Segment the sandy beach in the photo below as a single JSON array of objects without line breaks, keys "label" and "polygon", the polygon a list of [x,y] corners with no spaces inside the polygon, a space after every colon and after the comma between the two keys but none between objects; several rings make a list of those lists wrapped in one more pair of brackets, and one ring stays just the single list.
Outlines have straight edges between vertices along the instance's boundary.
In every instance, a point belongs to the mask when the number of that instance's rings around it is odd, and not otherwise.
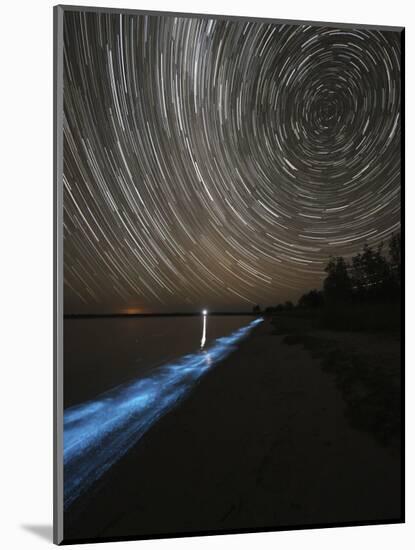
[{"label": "sandy beach", "polygon": [[[84,496],[65,515],[65,540],[97,538],[162,536],[166,534],[185,534],[260,529],[279,529],[292,526],[327,525],[334,523],[399,521],[401,517],[401,465],[399,437],[382,442],[375,431],[353,421],[353,400],[346,400],[347,392],[334,371],[329,369],[320,356],[298,342],[287,345],[284,334],[276,334],[267,319],[234,353],[202,378],[195,389],[173,410],[165,416]],[[367,338],[359,336],[342,337],[342,346],[367,346]],[[391,378],[399,375],[398,343],[389,355],[392,367]],[[382,340],[382,336],[370,336],[373,350]]]}]

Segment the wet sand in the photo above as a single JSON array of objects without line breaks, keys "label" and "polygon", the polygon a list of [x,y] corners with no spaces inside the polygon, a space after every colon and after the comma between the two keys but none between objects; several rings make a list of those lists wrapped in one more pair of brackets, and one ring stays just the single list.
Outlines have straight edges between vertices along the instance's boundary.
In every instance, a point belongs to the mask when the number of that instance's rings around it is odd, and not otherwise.
[{"label": "wet sand", "polygon": [[401,464],[399,445],[382,445],[369,433],[352,428],[345,412],[346,404],[332,374],[322,370],[320,359],[313,359],[311,353],[299,345],[285,345],[283,335],[273,335],[268,320],[253,332],[234,353],[206,375],[190,395],[153,427],[134,448],[109,471],[86,496],[81,497],[65,515],[65,540],[122,537],[142,537],[209,532],[228,532],[234,530],[277,529],[295,526],[401,521]]}]

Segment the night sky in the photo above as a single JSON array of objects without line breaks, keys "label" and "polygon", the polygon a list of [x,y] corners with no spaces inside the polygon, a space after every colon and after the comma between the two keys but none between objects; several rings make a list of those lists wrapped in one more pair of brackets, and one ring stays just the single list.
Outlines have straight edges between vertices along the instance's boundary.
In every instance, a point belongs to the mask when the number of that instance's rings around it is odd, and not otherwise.
[{"label": "night sky", "polygon": [[64,246],[65,312],[153,312],[198,310],[202,307],[224,310],[250,310],[254,304],[273,305],[289,299],[295,300],[306,290],[320,287],[329,255],[354,255],[365,243],[378,244],[400,229],[400,36],[399,32],[289,25],[194,17],[154,16],[64,12]]}]

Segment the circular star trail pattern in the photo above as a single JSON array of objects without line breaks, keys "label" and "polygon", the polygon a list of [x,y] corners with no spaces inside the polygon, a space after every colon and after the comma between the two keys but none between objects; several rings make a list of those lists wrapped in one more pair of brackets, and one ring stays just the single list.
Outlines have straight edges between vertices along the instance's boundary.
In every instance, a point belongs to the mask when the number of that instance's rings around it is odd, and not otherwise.
[{"label": "circular star trail pattern", "polygon": [[349,29],[192,17],[128,15],[66,12],[64,18],[64,243],[65,311],[167,311],[193,309],[205,306],[222,309],[248,309],[254,304],[272,305],[286,299],[296,299],[302,292],[320,286],[329,255],[351,256],[366,243],[377,244],[400,229],[400,32],[362,29]]}]

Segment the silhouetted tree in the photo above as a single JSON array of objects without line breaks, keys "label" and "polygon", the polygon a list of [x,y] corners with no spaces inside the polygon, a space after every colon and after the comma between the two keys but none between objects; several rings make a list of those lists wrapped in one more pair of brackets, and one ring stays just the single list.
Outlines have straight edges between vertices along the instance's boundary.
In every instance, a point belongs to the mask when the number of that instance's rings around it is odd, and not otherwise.
[{"label": "silhouetted tree", "polygon": [[392,296],[393,292],[393,284],[391,267],[386,258],[382,254],[383,242],[375,249],[365,244],[363,251],[352,258],[351,271],[352,285],[355,296],[361,301],[377,301],[386,299]]},{"label": "silhouetted tree", "polygon": [[[399,296],[401,276],[401,239],[400,234],[395,234],[389,242],[389,253],[387,258],[383,253],[383,242],[375,248],[365,244],[362,252],[352,257],[349,265],[342,257],[331,258],[325,270],[327,274],[324,284],[324,297],[327,302],[344,302],[352,298],[359,302],[383,302],[392,300]],[[305,295],[300,298],[299,305],[304,306],[312,296]]]},{"label": "silhouetted tree", "polygon": [[276,313],[288,311],[294,308],[294,304],[290,301],[287,301],[283,304],[278,304],[275,306],[266,309],[266,311],[270,310],[272,313]]},{"label": "silhouetted tree", "polygon": [[253,313],[257,314],[261,313],[261,309],[260,305],[255,305],[253,308]]},{"label": "silhouetted tree", "polygon": [[348,265],[343,257],[331,257],[325,269],[327,276],[324,282],[324,297],[329,302],[343,302],[348,300],[351,296],[352,284],[348,272]]},{"label": "silhouetted tree", "polygon": [[396,288],[400,289],[401,283],[401,237],[400,233],[399,233],[392,236],[389,242],[389,254],[390,260],[391,276],[396,287]]},{"label": "silhouetted tree", "polygon": [[314,289],[301,296],[298,302],[298,306],[304,308],[318,308],[324,306],[324,299],[323,292],[316,289]]}]

